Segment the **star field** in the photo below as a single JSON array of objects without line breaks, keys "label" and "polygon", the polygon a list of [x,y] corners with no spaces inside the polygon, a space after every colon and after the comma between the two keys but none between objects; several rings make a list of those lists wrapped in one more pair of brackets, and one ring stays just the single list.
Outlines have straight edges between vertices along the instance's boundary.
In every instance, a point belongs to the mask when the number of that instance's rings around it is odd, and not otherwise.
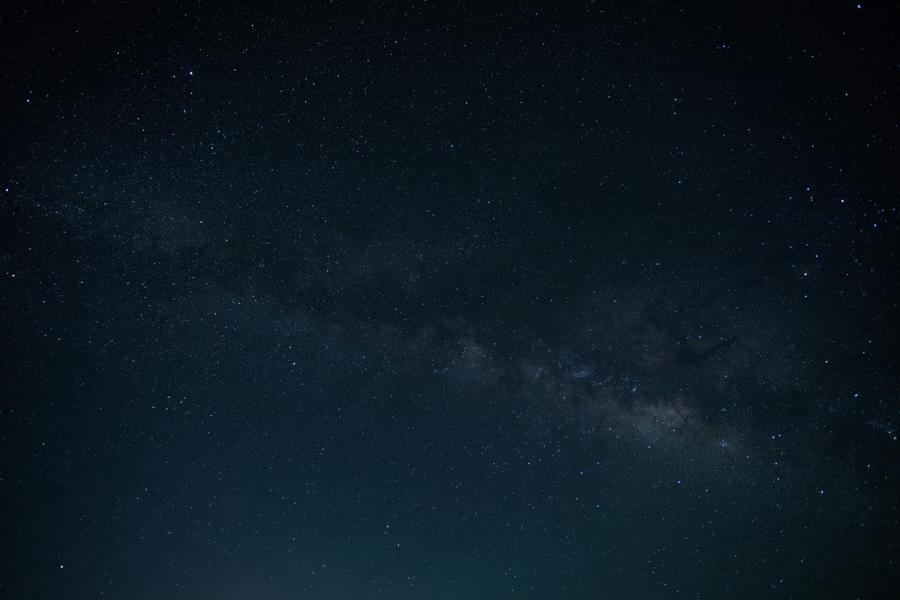
[{"label": "star field", "polygon": [[898,311],[898,41],[889,4],[848,3],[751,6],[745,3],[402,4],[295,6],[291,3],[77,6],[32,2],[0,8],[0,41],[4,68],[0,205],[0,487],[3,501],[0,595],[10,598],[235,599],[436,598],[889,598],[900,582]]}]

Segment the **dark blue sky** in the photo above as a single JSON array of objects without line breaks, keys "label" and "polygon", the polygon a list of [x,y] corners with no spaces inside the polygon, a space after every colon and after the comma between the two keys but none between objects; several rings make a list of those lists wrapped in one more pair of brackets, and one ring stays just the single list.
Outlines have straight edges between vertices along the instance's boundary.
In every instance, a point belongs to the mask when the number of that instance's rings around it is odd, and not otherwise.
[{"label": "dark blue sky", "polygon": [[34,2],[0,8],[3,83],[0,215],[0,488],[3,500],[0,595],[11,598],[233,599],[462,598],[886,598],[898,583],[898,353],[897,261],[898,67],[896,14],[885,4],[630,3],[626,5],[402,4],[226,7],[217,2],[166,7],[120,4],[71,6]]}]

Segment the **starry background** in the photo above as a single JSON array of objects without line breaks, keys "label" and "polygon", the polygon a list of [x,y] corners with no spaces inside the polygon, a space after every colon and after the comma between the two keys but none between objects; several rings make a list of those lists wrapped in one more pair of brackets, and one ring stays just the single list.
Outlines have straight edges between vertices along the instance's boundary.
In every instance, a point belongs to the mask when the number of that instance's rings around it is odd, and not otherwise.
[{"label": "starry background", "polygon": [[887,598],[898,583],[898,248],[898,36],[889,4],[634,3],[617,5],[440,3],[298,6],[289,2],[242,8],[226,3],[29,3],[0,8],[3,68],[0,178],[0,495],[0,594],[7,598],[238,599],[347,598]]}]

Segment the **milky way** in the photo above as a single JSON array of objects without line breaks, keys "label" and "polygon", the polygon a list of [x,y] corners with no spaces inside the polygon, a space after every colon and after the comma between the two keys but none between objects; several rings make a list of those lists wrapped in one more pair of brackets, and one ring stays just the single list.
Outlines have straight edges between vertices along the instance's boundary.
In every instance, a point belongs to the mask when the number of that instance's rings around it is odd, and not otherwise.
[{"label": "milky way", "polygon": [[0,246],[0,490],[3,500],[0,596],[12,598],[777,598],[887,598],[898,587],[898,511],[897,228],[897,44],[892,7],[854,4],[765,8],[717,3],[622,6],[581,5],[309,7],[72,7],[30,3],[5,7],[0,38],[4,61]]}]

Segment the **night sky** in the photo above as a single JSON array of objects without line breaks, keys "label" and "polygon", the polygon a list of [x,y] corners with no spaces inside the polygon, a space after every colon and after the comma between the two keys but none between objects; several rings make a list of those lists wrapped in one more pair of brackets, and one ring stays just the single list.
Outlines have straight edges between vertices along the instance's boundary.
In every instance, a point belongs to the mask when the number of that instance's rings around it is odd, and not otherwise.
[{"label": "night sky", "polygon": [[893,3],[817,2],[797,4],[633,2],[547,5],[442,2],[239,6],[209,3],[6,3],[0,10],[2,89],[0,134],[0,597],[9,598],[162,600],[419,599],[891,598],[900,585],[900,267],[900,51]]}]

